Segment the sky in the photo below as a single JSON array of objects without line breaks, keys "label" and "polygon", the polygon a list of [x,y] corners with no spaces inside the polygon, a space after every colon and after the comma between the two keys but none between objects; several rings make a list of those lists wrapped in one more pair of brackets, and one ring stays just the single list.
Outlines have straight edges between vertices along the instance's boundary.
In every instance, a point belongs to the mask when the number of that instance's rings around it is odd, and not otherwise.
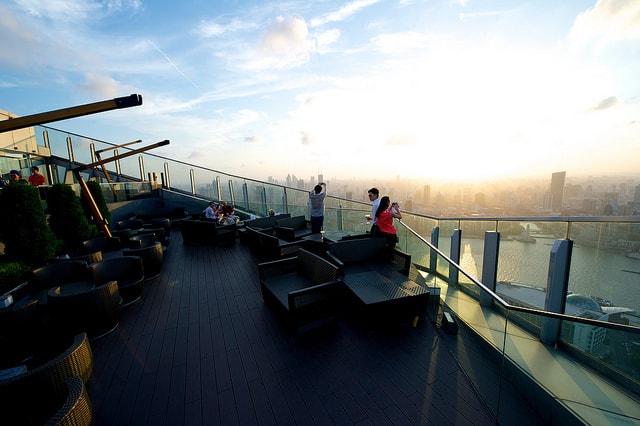
[{"label": "sky", "polygon": [[581,1],[411,0],[298,1],[164,0],[0,0],[0,109],[22,116],[134,94],[142,94],[142,106],[49,123],[52,127],[117,144],[141,139],[144,146],[169,138],[170,144],[152,153],[242,176],[266,180],[269,175],[282,180],[288,173],[306,179],[319,173],[338,178],[406,178],[453,181],[489,180],[544,176],[560,170],[570,175],[640,174],[640,1],[622,0]]}]

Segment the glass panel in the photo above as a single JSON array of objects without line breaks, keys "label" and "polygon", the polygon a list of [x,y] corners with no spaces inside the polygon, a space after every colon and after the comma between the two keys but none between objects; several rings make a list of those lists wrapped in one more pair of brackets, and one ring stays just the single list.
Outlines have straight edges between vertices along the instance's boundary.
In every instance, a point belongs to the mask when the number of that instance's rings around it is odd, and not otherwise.
[{"label": "glass panel", "polygon": [[569,291],[591,297],[603,305],[610,305],[640,312],[640,259],[637,253],[640,246],[638,230],[639,224],[605,222],[601,223],[586,222],[572,224],[570,237],[574,242],[569,280]]}]

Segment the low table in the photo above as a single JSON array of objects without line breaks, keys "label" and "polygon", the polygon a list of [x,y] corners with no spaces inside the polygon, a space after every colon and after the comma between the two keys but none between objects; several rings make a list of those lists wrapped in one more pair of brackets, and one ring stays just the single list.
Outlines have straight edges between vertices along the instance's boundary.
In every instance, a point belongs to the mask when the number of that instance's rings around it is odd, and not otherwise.
[{"label": "low table", "polygon": [[371,318],[380,321],[384,321],[388,318],[401,319],[406,319],[416,324],[418,318],[425,314],[428,302],[429,290],[416,283],[400,273],[384,275],[378,271],[371,270],[344,274],[342,280],[347,288],[362,304],[364,309],[371,314]]}]

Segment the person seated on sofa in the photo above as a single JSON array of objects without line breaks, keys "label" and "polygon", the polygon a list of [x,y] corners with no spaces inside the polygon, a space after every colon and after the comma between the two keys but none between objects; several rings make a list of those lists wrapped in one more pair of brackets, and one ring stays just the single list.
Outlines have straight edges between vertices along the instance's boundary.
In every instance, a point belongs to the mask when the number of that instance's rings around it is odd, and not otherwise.
[{"label": "person seated on sofa", "polygon": [[219,208],[218,219],[218,223],[222,225],[232,224],[236,222],[238,217],[235,213],[235,209],[232,205],[228,205],[225,200],[221,200]]},{"label": "person seated on sofa", "polygon": [[208,206],[203,210],[204,219],[209,220],[217,220],[218,217],[217,212],[217,208],[214,202],[210,201]]}]

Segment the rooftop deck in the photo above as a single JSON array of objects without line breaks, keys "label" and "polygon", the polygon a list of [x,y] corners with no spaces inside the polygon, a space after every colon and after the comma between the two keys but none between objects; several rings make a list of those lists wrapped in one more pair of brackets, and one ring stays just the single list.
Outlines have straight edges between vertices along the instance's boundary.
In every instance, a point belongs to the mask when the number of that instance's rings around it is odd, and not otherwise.
[{"label": "rooftop deck", "polygon": [[[465,364],[475,366],[473,374],[498,390],[499,365],[492,361],[473,337],[466,335],[464,328],[455,336],[447,335],[428,319],[414,328],[399,323],[384,329],[370,327],[352,318],[339,319],[337,326],[295,337],[262,299],[256,265],[248,249],[238,241],[231,247],[209,247],[183,244],[179,232],[173,231],[161,276],[147,283],[140,301],[124,309],[118,328],[109,335],[91,342],[95,365],[90,390],[95,425],[312,424],[488,425],[497,423],[495,417],[498,394],[483,394],[483,402],[451,353],[464,354]],[[515,389],[504,383],[500,395],[499,424],[540,424],[540,418]]]}]

